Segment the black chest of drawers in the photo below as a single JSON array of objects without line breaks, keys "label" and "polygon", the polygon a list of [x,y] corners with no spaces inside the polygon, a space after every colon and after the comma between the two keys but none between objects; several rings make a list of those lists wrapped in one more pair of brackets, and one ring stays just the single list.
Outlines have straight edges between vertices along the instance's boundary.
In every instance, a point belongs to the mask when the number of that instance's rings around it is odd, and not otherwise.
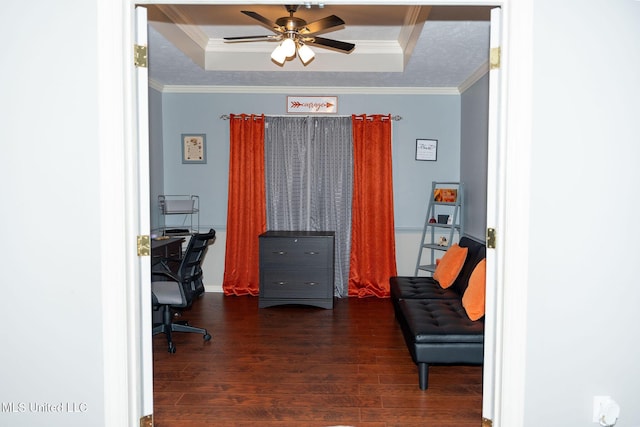
[{"label": "black chest of drawers", "polygon": [[259,236],[260,264],[260,283],[259,308],[287,304],[298,304],[311,305],[329,309],[333,309],[334,275],[334,232],[324,231],[269,231]]}]

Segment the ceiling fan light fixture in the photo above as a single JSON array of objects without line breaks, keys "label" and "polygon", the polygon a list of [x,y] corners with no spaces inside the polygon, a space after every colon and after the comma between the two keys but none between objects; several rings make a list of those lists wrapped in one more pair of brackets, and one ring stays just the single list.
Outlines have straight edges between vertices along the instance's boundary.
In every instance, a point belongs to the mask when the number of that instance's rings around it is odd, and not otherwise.
[{"label": "ceiling fan light fixture", "polygon": [[284,50],[281,45],[278,45],[273,51],[271,55],[271,59],[275,62],[281,65],[285,62],[287,56]]},{"label": "ceiling fan light fixture", "polygon": [[[256,20],[277,34],[275,35],[259,36],[225,37],[225,42],[257,41],[282,41],[272,52],[271,57],[273,62],[281,65],[298,55],[303,64],[306,65],[315,58],[314,52],[306,45],[305,41],[319,47],[332,49],[346,53],[350,53],[354,48],[355,44],[316,36],[317,33],[322,33],[333,30],[345,25],[344,21],[336,15],[331,15],[308,23],[303,19],[294,16],[300,5],[284,5],[290,16],[284,16],[273,21],[255,12],[244,10],[240,12]],[[304,0],[303,5],[308,8],[315,6],[322,9],[325,3],[314,3]]]},{"label": "ceiling fan light fixture", "polygon": [[284,53],[285,57],[289,58],[295,56],[296,52],[296,46],[294,40],[291,38],[287,38],[281,43],[280,47]]},{"label": "ceiling fan light fixture", "polygon": [[299,47],[298,48],[298,55],[303,64],[305,65],[311,61],[314,57],[315,55],[312,49],[310,49],[307,45],[300,43]]}]

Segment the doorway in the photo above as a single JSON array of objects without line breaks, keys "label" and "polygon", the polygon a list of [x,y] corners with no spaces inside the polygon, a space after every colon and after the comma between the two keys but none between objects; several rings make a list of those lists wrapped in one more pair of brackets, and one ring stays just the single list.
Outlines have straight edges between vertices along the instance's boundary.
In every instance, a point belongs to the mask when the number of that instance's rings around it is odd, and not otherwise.
[{"label": "doorway", "polygon": [[[455,5],[456,3],[457,2],[452,2],[452,5]],[[211,2],[211,4],[215,4],[217,3]],[[181,2],[174,2],[179,4]]]}]

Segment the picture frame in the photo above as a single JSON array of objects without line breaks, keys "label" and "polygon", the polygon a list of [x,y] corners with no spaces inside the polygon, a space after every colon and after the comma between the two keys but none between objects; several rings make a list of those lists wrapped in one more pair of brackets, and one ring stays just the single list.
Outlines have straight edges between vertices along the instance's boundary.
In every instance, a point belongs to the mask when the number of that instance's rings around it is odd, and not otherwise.
[{"label": "picture frame", "polygon": [[196,133],[187,133],[185,134],[181,134],[182,160],[182,164],[206,164],[206,134]]},{"label": "picture frame", "polygon": [[415,159],[419,161],[437,161],[437,154],[438,140],[434,139],[416,139],[416,146]]}]

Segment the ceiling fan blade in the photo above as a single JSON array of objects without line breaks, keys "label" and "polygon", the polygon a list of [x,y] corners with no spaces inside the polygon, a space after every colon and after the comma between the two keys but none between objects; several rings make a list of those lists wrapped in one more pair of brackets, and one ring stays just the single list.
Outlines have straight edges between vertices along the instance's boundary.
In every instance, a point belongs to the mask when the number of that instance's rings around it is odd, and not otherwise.
[{"label": "ceiling fan blade", "polygon": [[342,19],[334,15],[332,15],[306,24],[304,28],[300,29],[300,34],[313,34],[338,26],[344,25],[345,23]]},{"label": "ceiling fan blade", "polygon": [[272,40],[278,40],[280,36],[276,35],[261,35],[259,36],[250,36],[228,37],[224,37],[224,41],[235,42],[249,41]]},{"label": "ceiling fan blade", "polygon": [[345,52],[349,52],[354,49],[355,45],[351,43],[330,39],[319,37],[313,37],[304,40],[306,43],[328,47],[340,50]]},{"label": "ceiling fan blade", "polygon": [[242,13],[258,21],[266,27],[274,31],[281,32],[283,32],[283,29],[275,23],[271,21],[263,16],[255,12],[242,10],[241,13]]}]

